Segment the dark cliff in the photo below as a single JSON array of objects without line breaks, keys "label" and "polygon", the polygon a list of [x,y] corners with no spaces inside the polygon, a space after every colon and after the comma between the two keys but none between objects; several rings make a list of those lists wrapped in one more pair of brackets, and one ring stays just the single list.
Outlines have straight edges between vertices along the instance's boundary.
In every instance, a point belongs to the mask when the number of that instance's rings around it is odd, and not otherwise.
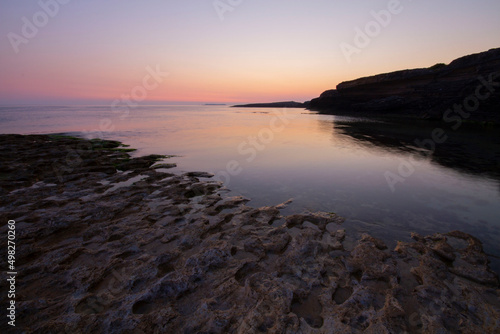
[{"label": "dark cliff", "polygon": [[498,110],[500,106],[500,47],[481,53],[466,56],[455,60],[448,65],[438,64],[429,68],[397,71],[358,79],[341,83],[333,90],[326,91],[319,97],[310,101],[307,106],[310,109],[328,113],[367,116],[396,116],[416,118],[442,119],[451,116],[450,107],[453,111],[456,105],[466,112],[461,114],[463,118],[473,121],[487,121],[500,123],[500,114]]}]

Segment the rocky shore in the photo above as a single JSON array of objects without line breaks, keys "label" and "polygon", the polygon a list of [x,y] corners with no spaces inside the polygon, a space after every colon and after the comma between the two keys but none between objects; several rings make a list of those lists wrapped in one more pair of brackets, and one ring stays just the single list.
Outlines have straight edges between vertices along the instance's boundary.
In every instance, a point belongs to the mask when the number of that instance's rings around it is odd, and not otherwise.
[{"label": "rocky shore", "polygon": [[306,108],[327,113],[377,117],[384,116],[405,118],[441,120],[452,123],[458,118],[468,121],[500,124],[500,116],[498,109],[500,102],[500,47],[488,51],[459,58],[447,65],[443,64],[437,64],[428,68],[404,70],[367,77],[341,83],[334,89],[325,91],[318,97],[306,103]]},{"label": "rocky shore", "polygon": [[443,121],[456,126],[457,122],[467,122],[473,124],[481,124],[496,125],[500,124],[500,114],[498,110],[500,103],[500,47],[487,51],[458,58],[449,64],[439,63],[428,68],[408,69],[360,78],[338,84],[335,89],[326,90],[318,97],[302,103],[290,101],[288,102],[260,103],[233,106],[237,107],[270,108],[303,108],[329,114],[388,119],[393,121],[424,120]]},{"label": "rocky shore", "polygon": [[[0,199],[1,235],[7,235],[7,220],[16,221],[16,327],[9,326],[4,314],[0,326],[1,333],[406,333],[494,333],[500,331],[500,294],[498,277],[490,270],[480,240],[459,231],[428,236],[412,235],[413,242],[401,242],[391,251],[383,242],[368,235],[348,236],[342,228],[343,219],[335,214],[321,212],[284,216],[279,211],[288,204],[258,208],[248,207],[246,198],[226,196],[220,184],[210,181],[210,174],[195,172],[178,175],[169,172],[165,155],[131,158],[120,142],[42,135],[0,135]],[[2,309],[6,310],[8,282],[3,278],[0,283]],[[6,241],[2,241],[0,265],[5,273],[7,266]]]}]

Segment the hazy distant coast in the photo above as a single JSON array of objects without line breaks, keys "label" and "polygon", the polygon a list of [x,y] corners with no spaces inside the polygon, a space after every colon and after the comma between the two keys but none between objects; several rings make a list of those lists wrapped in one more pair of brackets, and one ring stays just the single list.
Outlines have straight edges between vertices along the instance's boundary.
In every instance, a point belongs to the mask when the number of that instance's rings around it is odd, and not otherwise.
[{"label": "hazy distant coast", "polygon": [[[224,197],[219,183],[206,181],[212,175],[201,172],[193,172],[177,175],[168,172],[172,164],[158,165],[158,161],[168,157],[159,155],[131,158],[119,141],[87,140],[64,136],[31,135],[0,135],[1,176],[0,181],[0,214],[4,221],[16,221],[16,268],[18,272],[16,306],[18,327],[28,332],[125,332],[296,333],[315,332],[322,333],[364,331],[375,332],[494,332],[498,327],[500,294],[498,276],[491,271],[480,241],[472,236],[458,231],[430,236],[412,235],[413,242],[399,242],[393,251],[382,241],[365,234],[358,238],[348,234],[341,226],[344,219],[333,213],[317,212],[283,216],[280,211],[290,203],[258,208],[247,206],[245,197]],[[6,321],[0,323],[0,331],[7,331]],[[5,279],[0,284],[3,292],[7,288]],[[4,305],[7,294],[2,294],[0,300]],[[7,226],[3,224],[1,233],[6,235]],[[0,261],[6,267],[5,256]]]},{"label": "hazy distant coast", "polygon": [[261,103],[259,103],[238,105],[231,106],[233,107],[237,107],[256,108],[304,108],[307,106],[303,103],[292,101],[287,101],[285,102]]}]

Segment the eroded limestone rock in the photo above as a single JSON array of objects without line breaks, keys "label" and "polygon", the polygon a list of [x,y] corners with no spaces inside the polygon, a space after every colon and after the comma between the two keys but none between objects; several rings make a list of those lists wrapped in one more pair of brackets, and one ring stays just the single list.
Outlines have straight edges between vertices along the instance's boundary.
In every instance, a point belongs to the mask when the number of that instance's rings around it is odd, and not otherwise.
[{"label": "eroded limestone rock", "polygon": [[[333,213],[311,213],[282,217],[279,207],[252,208],[246,205],[247,199],[240,197],[223,197],[218,191],[220,184],[200,181],[201,174],[183,175],[168,174],[149,168],[154,159],[138,159],[141,168],[121,172],[116,169],[126,157],[120,152],[106,150],[106,146],[116,147],[120,144],[91,142],[68,138],[55,139],[45,136],[0,136],[2,148],[2,167],[0,216],[3,222],[13,218],[17,223],[18,325],[27,333],[367,333],[435,333],[458,332],[469,333],[498,332],[500,324],[499,282],[497,276],[490,271],[480,241],[462,231],[424,237],[414,234],[415,242],[399,243],[394,251],[389,250],[383,242],[368,235],[362,235],[352,249],[344,248],[345,231],[338,226],[344,221]],[[68,148],[76,151],[79,145],[90,148],[59,179],[52,162],[64,163]],[[1,281],[0,286],[3,292],[7,282]],[[4,269],[6,256],[0,262]],[[7,330],[3,321],[0,330]]]}]

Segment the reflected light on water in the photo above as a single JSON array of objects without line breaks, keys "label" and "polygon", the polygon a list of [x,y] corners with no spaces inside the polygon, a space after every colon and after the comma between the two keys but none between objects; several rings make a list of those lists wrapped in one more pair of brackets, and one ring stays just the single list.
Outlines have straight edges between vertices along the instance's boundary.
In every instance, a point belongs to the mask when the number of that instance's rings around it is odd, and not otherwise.
[{"label": "reflected light on water", "polygon": [[[416,136],[425,136],[428,130],[422,126],[416,130],[369,122],[355,122],[351,119],[311,113],[302,109],[260,109],[230,108],[226,106],[143,106],[133,109],[127,117],[121,118],[105,106],[28,108],[21,109],[0,108],[0,133],[74,133],[119,140],[139,150],[134,155],[156,154],[179,155],[171,160],[178,165],[172,172],[205,171],[220,175],[227,170],[228,162],[237,163],[237,172],[222,179],[235,195],[242,195],[251,199],[250,206],[276,205],[293,197],[293,203],[282,213],[287,214],[306,210],[335,212],[347,218],[344,228],[358,232],[369,232],[393,245],[399,240],[408,240],[411,231],[425,234],[461,230],[474,235],[482,240],[488,253],[500,256],[500,237],[499,230],[500,203],[497,161],[456,144],[468,136],[478,138],[477,134],[450,134],[449,146],[439,146],[429,159],[420,159],[413,173],[391,191],[384,174],[388,171],[397,172],[401,163],[416,154],[412,142]],[[500,148],[490,143],[499,141],[485,137],[486,147],[483,151],[500,157]],[[99,125],[102,119],[109,119],[114,131],[100,131]],[[395,135],[396,129],[402,133]]]}]

